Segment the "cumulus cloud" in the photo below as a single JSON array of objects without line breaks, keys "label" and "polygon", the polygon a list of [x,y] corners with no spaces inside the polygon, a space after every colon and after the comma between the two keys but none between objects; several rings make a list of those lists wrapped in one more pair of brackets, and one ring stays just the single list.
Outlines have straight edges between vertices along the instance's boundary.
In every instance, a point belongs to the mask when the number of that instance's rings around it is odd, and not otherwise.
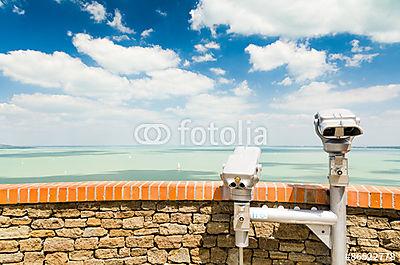
[{"label": "cumulus cloud", "polygon": [[216,59],[214,56],[209,50],[216,50],[220,49],[220,45],[218,43],[214,42],[207,42],[209,43],[201,44],[196,44],[194,47],[196,51],[197,52],[201,54],[193,56],[192,57],[192,61],[198,63],[212,61],[216,61]]},{"label": "cumulus cloud", "polygon": [[226,71],[224,69],[220,68],[210,68],[209,70],[216,75],[225,75],[226,73]]},{"label": "cumulus cloud", "polygon": [[360,67],[362,63],[367,62],[367,63],[371,63],[374,58],[380,54],[378,53],[364,53],[372,50],[372,48],[368,46],[362,46],[360,45],[360,41],[356,39],[355,39],[350,42],[352,49],[351,47],[351,52],[354,53],[350,56],[347,56],[343,54],[330,54],[329,57],[330,60],[337,60],[344,61],[346,67]]},{"label": "cumulus cloud", "polygon": [[291,38],[316,37],[341,33],[347,33],[367,36],[376,41],[384,43],[400,42],[400,3],[395,0],[390,0],[385,2],[370,0],[355,0],[351,1],[331,0],[327,1],[309,0],[273,0],[269,1],[257,0],[250,1],[232,0],[222,0],[218,1],[208,0],[201,0],[195,9],[190,11],[191,17],[190,21],[192,29],[197,30],[206,27],[213,31],[218,25],[224,25],[228,27],[228,32],[246,35],[258,34],[266,36],[281,36]]},{"label": "cumulus cloud", "polygon": [[106,11],[105,7],[101,4],[95,1],[93,1],[93,2],[85,4],[83,7],[83,9],[87,12],[91,14],[91,18],[96,22],[98,23],[104,21],[106,18]]},{"label": "cumulus cloud", "polygon": [[86,98],[75,97],[67,95],[51,94],[33,93],[35,94],[19,94],[15,95],[11,98],[10,103],[22,108],[28,110],[35,112],[54,113],[78,113],[82,112],[87,111],[99,105],[97,102]]},{"label": "cumulus cloud", "polygon": [[200,55],[192,56],[192,60],[197,63],[213,61],[216,61],[216,59],[211,53],[208,53]]},{"label": "cumulus cloud", "polygon": [[237,96],[242,96],[244,97],[249,96],[253,94],[253,90],[248,86],[248,82],[246,80],[242,82],[239,85],[233,89],[234,94]]},{"label": "cumulus cloud", "polygon": [[130,40],[132,39],[127,35],[125,34],[123,35],[113,36],[112,39],[113,40],[117,42],[125,41]]},{"label": "cumulus cloud", "polygon": [[145,30],[141,33],[141,37],[143,38],[146,38],[150,36],[154,31],[152,28],[150,28]]},{"label": "cumulus cloud", "polygon": [[150,99],[157,98],[165,98],[171,96],[186,96],[199,94],[212,89],[214,85],[214,81],[206,76],[197,73],[175,68],[171,68],[165,70],[155,71],[147,73],[147,77],[139,79],[132,80],[132,84],[135,91],[133,97]]},{"label": "cumulus cloud", "polygon": [[136,33],[134,31],[134,30],[124,25],[122,21],[122,16],[121,12],[117,9],[115,9],[114,13],[114,17],[112,21],[108,21],[107,24],[112,27],[123,33],[132,34]]},{"label": "cumulus cloud", "polygon": [[214,41],[203,44],[196,44],[194,47],[196,51],[200,53],[204,53],[211,49],[215,50],[219,50],[220,49],[220,45]]},{"label": "cumulus cloud", "polygon": [[365,47],[360,45],[360,41],[356,39],[355,39],[350,42],[350,43],[352,47],[351,50],[354,53],[358,53],[372,50],[372,47],[366,46]]},{"label": "cumulus cloud", "polygon": [[17,14],[19,15],[23,15],[25,14],[25,10],[15,5],[13,5],[13,7],[12,12]]},{"label": "cumulus cloud", "polygon": [[165,69],[167,68],[176,67],[180,61],[179,56],[173,51],[169,49],[163,49],[159,46],[148,47],[134,46],[126,47],[118,45],[106,38],[93,38],[89,35],[80,33],[75,35],[73,39],[73,44],[80,52],[88,55],[100,65],[114,73],[128,74]]},{"label": "cumulus cloud", "polygon": [[252,66],[251,71],[270,71],[282,66],[286,66],[289,75],[299,82],[309,80],[315,79],[327,73],[335,70],[333,66],[326,61],[327,56],[325,51],[319,51],[309,47],[304,44],[296,44],[296,42],[279,40],[264,47],[251,44],[244,49],[250,56],[250,62]]},{"label": "cumulus cloud", "polygon": [[142,115],[149,115],[149,117],[157,119],[160,115],[155,112],[149,110],[118,105],[112,104],[108,102],[101,102],[90,99],[68,95],[56,94],[49,94],[36,93],[32,94],[20,94],[14,95],[8,103],[2,103],[5,104],[12,105],[30,112],[60,115],[58,114],[72,115],[78,119],[91,118],[97,117],[102,119],[103,121],[112,118],[127,120],[133,119],[134,120],[141,120]]},{"label": "cumulus cloud", "polygon": [[234,82],[234,80],[225,78],[223,77],[219,77],[217,80],[218,83],[223,84],[230,84]]},{"label": "cumulus cloud", "polygon": [[143,77],[135,79],[131,79],[113,74],[99,67],[92,67],[85,65],[79,58],[74,58],[63,52],[56,52],[48,54],[37,51],[27,50],[20,50],[10,52],[6,54],[0,54],[0,70],[4,75],[22,83],[27,84],[35,85],[46,88],[53,88],[60,89],[70,95],[90,98],[113,102],[128,101],[132,99],[153,99],[166,98],[170,96],[186,96],[204,92],[213,88],[214,82],[209,78],[203,75],[178,69],[169,69],[149,72]]},{"label": "cumulus cloud", "polygon": [[395,84],[365,87],[345,90],[339,89],[331,84],[323,82],[313,82],[303,86],[297,91],[291,93],[281,98],[275,99],[273,103],[271,103],[271,107],[281,109],[295,111],[308,111],[313,112],[320,109],[335,108],[346,107],[350,105],[352,106],[358,104],[368,104],[382,102],[396,98],[400,95],[400,84]]},{"label": "cumulus cloud", "polygon": [[159,9],[155,10],[155,12],[161,16],[166,17],[168,15],[166,11],[163,11]]},{"label": "cumulus cloud", "polygon": [[348,67],[360,67],[363,62],[365,62],[370,63],[375,57],[379,55],[379,53],[369,54],[364,54],[358,53],[356,54],[351,55],[353,56],[348,56],[341,54],[332,54],[329,56],[331,60],[340,60],[345,62],[345,66]]},{"label": "cumulus cloud", "polygon": [[72,95],[109,98],[122,98],[129,88],[129,80],[125,78],[114,75],[98,67],[90,67],[86,65],[78,58],[74,58],[63,52],[56,52],[48,54],[37,51],[27,50],[12,51],[6,54],[0,54],[0,70],[2,70],[4,75],[22,83],[40,86],[47,88],[60,88]]},{"label": "cumulus cloud", "polygon": [[236,120],[240,116],[251,111],[254,107],[253,105],[248,103],[244,98],[233,96],[225,96],[209,94],[200,94],[189,98],[184,107],[168,108],[167,111],[171,112],[183,117],[187,117],[199,119],[217,121],[215,120],[229,121]]},{"label": "cumulus cloud", "polygon": [[135,124],[151,120],[157,122],[165,121],[169,119],[162,113],[151,111],[146,109],[110,104],[110,102],[102,102],[80,97],[58,94],[53,95],[36,93],[34,94],[18,94],[13,96],[9,102],[0,103],[0,128],[3,132],[2,137],[3,142],[27,145],[37,144],[42,145],[57,145],[61,144],[65,145],[90,144],[123,144],[132,143],[132,129]]},{"label": "cumulus cloud", "polygon": [[278,82],[279,85],[288,86],[292,85],[293,84],[293,80],[289,77],[285,77],[282,81]]}]

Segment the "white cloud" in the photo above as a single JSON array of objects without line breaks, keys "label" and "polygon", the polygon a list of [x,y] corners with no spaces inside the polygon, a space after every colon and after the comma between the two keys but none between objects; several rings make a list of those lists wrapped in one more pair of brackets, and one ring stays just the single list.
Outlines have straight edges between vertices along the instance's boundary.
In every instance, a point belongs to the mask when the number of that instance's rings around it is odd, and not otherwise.
[{"label": "white cloud", "polygon": [[216,50],[220,49],[220,45],[217,43],[213,41],[212,42],[206,43],[204,46],[208,49],[216,49]]},{"label": "white cloud", "polygon": [[150,29],[145,30],[141,33],[141,37],[144,38],[146,38],[150,36],[154,31],[152,28],[148,28]]},{"label": "white cloud", "polygon": [[283,81],[278,82],[279,85],[288,86],[292,85],[293,84],[293,80],[289,77],[287,77],[282,80]]},{"label": "white cloud", "polygon": [[352,46],[351,51],[353,53],[351,56],[347,56],[343,54],[330,54],[329,57],[330,60],[340,60],[345,62],[345,66],[348,67],[360,67],[363,62],[365,62],[370,63],[375,57],[379,55],[379,53],[367,54],[361,52],[366,52],[371,50],[372,48],[368,46],[364,46],[366,47],[360,45],[360,41],[356,39],[355,39],[350,42],[351,46]]},{"label": "white cloud", "polygon": [[183,62],[183,67],[189,67],[190,65],[190,61],[185,59]]},{"label": "white cloud", "polygon": [[117,9],[115,9],[114,13],[114,17],[112,21],[108,21],[107,24],[112,27],[123,33],[132,34],[136,33],[134,31],[134,30],[124,25],[122,21],[122,16],[121,12]]},{"label": "white cloud", "polygon": [[266,36],[280,36],[292,38],[317,37],[339,33],[347,33],[367,36],[376,41],[387,43],[400,42],[400,6],[397,0],[383,2],[372,0],[355,0],[351,1],[331,0],[326,1],[312,0],[272,0],[268,1],[258,0],[247,1],[235,0],[201,0],[195,9],[190,11],[191,17],[191,27],[196,30],[206,27],[213,31],[218,25],[227,25],[229,33],[234,33],[246,35],[258,34]]},{"label": "white cloud", "polygon": [[186,96],[199,94],[212,89],[214,85],[214,81],[206,76],[196,73],[180,69],[169,68],[165,70],[149,72],[147,77],[140,79],[132,80],[132,83],[135,93],[132,97],[137,98],[144,98],[148,99],[161,98],[166,98],[172,96]]},{"label": "white cloud", "polygon": [[90,67],[84,64],[80,59],[71,57],[67,54],[63,52],[55,52],[52,54],[48,54],[37,51],[27,50],[12,51],[6,54],[0,54],[0,69],[4,75],[22,83],[40,86],[47,88],[59,88],[72,95],[93,97],[114,100],[121,100],[126,97],[126,93],[130,88],[130,82],[127,78],[116,76],[98,67]]},{"label": "white cloud", "polygon": [[25,14],[25,10],[24,10],[21,8],[15,5],[14,4],[12,11],[12,12],[17,14],[19,15],[23,15]]},{"label": "white cloud", "polygon": [[112,39],[113,40],[118,42],[130,40],[132,39],[127,35],[124,34],[124,35],[113,36]]},{"label": "white cloud", "polygon": [[36,94],[19,94],[15,95],[11,98],[10,103],[22,108],[35,112],[52,113],[78,113],[90,110],[100,104],[98,102],[89,99],[70,96],[68,95],[55,95],[35,93]]},{"label": "white cloud", "polygon": [[23,117],[27,112],[27,111],[20,107],[15,105],[16,104],[4,103],[0,103],[0,119],[2,122],[1,124],[0,122],[0,126],[3,125],[7,122],[14,122],[14,124],[18,124],[18,117]]},{"label": "white cloud", "polygon": [[229,84],[233,83],[234,80],[225,78],[223,77],[221,77],[217,79],[217,82],[221,84]]},{"label": "white cloud", "polygon": [[104,21],[106,18],[106,11],[105,7],[101,4],[95,1],[93,1],[93,2],[85,4],[83,7],[84,10],[91,14],[91,18],[97,22],[98,23]]},{"label": "white cloud", "polygon": [[212,61],[216,61],[216,58],[210,53],[208,53],[206,54],[194,56],[192,58],[193,61],[197,63]]},{"label": "white cloud", "polygon": [[72,116],[70,118],[81,120],[88,118],[97,118],[101,120],[115,119],[128,121],[129,120],[141,120],[146,116],[150,119],[156,119],[161,116],[156,112],[150,111],[145,109],[135,108],[119,105],[111,104],[108,102],[101,102],[85,98],[66,95],[54,94],[46,94],[37,93],[33,94],[18,94],[13,96],[8,104],[30,112],[41,113],[52,115],[63,115],[59,117],[69,120],[68,114]]},{"label": "white cloud", "polygon": [[109,102],[115,102],[128,101],[132,99],[163,99],[172,96],[182,96],[193,95],[205,92],[213,88],[214,84],[213,80],[203,75],[184,70],[171,68],[164,70],[148,72],[146,76],[136,79],[130,79],[113,74],[99,67],[90,67],[84,64],[80,59],[74,58],[62,52],[55,52],[52,54],[46,54],[41,52],[28,50],[26,51],[19,50],[10,52],[6,54],[0,54],[0,70],[4,75],[22,83],[40,86],[47,88],[59,88],[69,95],[94,98]]},{"label": "white cloud", "polygon": [[187,117],[214,121],[218,120],[227,121],[237,120],[239,116],[249,112],[255,107],[247,102],[244,98],[233,96],[224,96],[208,94],[200,94],[189,98],[184,107],[168,108],[167,111],[171,112],[183,117]]},{"label": "white cloud", "polygon": [[233,89],[234,94],[237,96],[242,96],[244,97],[252,95],[254,93],[252,89],[248,86],[248,82],[245,80],[246,81],[241,82],[238,86]]},{"label": "white cloud", "polygon": [[379,55],[379,53],[369,54],[364,54],[356,53],[358,54],[353,54],[351,57],[343,55],[344,54],[331,54],[330,57],[331,60],[341,60],[345,62],[345,66],[348,67],[360,67],[363,62],[365,62],[370,63],[375,57]]},{"label": "white cloud", "polygon": [[365,46],[360,46],[360,41],[356,39],[355,39],[350,42],[350,43],[352,47],[351,50],[354,53],[358,53],[366,51],[368,51],[372,50],[372,47],[367,46],[363,47]]},{"label": "white cloud", "polygon": [[225,75],[226,73],[226,71],[224,69],[220,68],[210,68],[209,70],[216,75]]},{"label": "white cloud", "polygon": [[377,110],[372,109],[366,114],[361,113],[360,117],[363,128],[365,133],[358,141],[362,141],[363,144],[371,146],[375,145],[388,146],[392,146],[399,145],[400,141],[397,133],[396,132],[400,131],[400,109],[392,109],[388,110],[376,109]]},{"label": "white cloud", "polygon": [[88,55],[96,61],[101,66],[115,73],[128,74],[150,71],[159,70],[177,66],[180,61],[179,56],[173,51],[169,49],[163,49],[159,46],[147,47],[136,46],[126,47],[115,44],[107,38],[93,38],[89,35],[80,33],[75,35],[72,42],[79,51]]},{"label": "white cloud", "polygon": [[379,55],[379,53],[375,53],[371,54],[356,54],[352,57],[348,59],[346,57],[346,62],[345,66],[352,67],[358,67],[364,62],[370,63],[375,57]]},{"label": "white cloud", "polygon": [[218,50],[220,49],[220,45],[214,41],[203,44],[196,44],[194,47],[196,51],[200,53],[204,53],[211,49]]},{"label": "white cloud", "polygon": [[197,52],[201,54],[199,55],[192,56],[192,61],[196,62],[197,63],[211,61],[216,61],[216,59],[212,53],[207,51],[212,49],[215,50],[216,50],[220,49],[220,45],[218,43],[214,42],[207,42],[209,43],[201,44],[196,44],[194,47]]},{"label": "white cloud", "polygon": [[286,65],[289,75],[299,82],[315,79],[329,72],[334,71],[334,67],[326,61],[326,51],[318,51],[303,44],[298,45],[295,42],[279,40],[271,44],[263,47],[251,44],[244,49],[250,56],[250,62],[252,65],[251,71],[270,71],[279,67]]},{"label": "white cloud", "polygon": [[4,7],[4,3],[0,0],[0,8],[3,8]]},{"label": "white cloud", "polygon": [[373,53],[375,54],[356,54],[352,57],[350,58],[346,58],[346,62],[345,66],[350,67],[358,67],[362,64],[360,63],[366,62],[370,63],[373,59],[375,57],[379,55],[378,53]]},{"label": "white cloud", "polygon": [[72,31],[68,30],[67,32],[67,36],[72,37],[73,35]]},{"label": "white cloud", "polygon": [[348,86],[352,83],[349,81],[345,81],[339,80],[338,83],[340,86]]},{"label": "white cloud", "polygon": [[202,53],[206,52],[207,50],[203,44],[196,44],[194,47],[197,52]]},{"label": "white cloud", "polygon": [[113,105],[108,102],[101,102],[79,97],[74,97],[66,95],[52,95],[35,93],[30,95],[26,94],[14,95],[9,102],[0,103],[0,129],[3,133],[0,141],[12,144],[41,145],[48,145],[107,144],[132,144],[132,131],[134,126],[142,122],[149,122],[149,120],[156,122],[167,121],[168,117],[162,113],[132,107]]},{"label": "white cloud", "polygon": [[375,86],[345,90],[341,89],[337,89],[334,85],[322,82],[313,82],[309,84],[302,86],[299,90],[289,94],[279,99],[275,99],[273,103],[271,103],[271,107],[281,109],[295,111],[310,111],[314,112],[321,109],[347,107],[350,105],[378,103],[393,99],[400,95],[400,84],[395,84]]},{"label": "white cloud", "polygon": [[168,15],[167,12],[163,11],[159,9],[158,8],[155,12],[160,15],[164,17],[166,17]]}]

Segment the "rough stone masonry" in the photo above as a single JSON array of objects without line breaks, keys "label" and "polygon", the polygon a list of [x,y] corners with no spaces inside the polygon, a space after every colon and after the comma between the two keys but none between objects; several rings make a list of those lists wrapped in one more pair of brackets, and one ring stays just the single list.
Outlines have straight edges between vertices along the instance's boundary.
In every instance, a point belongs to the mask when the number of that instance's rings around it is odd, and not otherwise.
[{"label": "rough stone masonry", "polygon": [[[92,264],[217,264],[237,264],[237,249],[234,244],[234,235],[232,224],[233,203],[208,201],[199,202],[177,201],[125,201],[121,202],[69,203],[22,205],[0,206],[0,264],[69,264],[73,265]],[[253,222],[250,237],[250,246],[244,250],[245,264],[263,265],[278,264],[330,264],[330,251],[306,226],[271,223],[263,223]],[[348,240],[349,264],[400,264],[400,211],[357,208],[349,208],[347,236]],[[255,202],[253,206],[261,206]],[[311,207],[303,204],[304,208]]]}]

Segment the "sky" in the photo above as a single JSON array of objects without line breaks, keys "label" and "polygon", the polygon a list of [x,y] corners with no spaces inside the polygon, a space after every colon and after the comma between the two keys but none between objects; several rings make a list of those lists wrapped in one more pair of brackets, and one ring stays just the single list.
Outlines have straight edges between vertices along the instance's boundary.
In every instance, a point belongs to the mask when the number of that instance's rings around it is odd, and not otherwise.
[{"label": "sky", "polygon": [[[0,144],[21,145],[124,145],[137,144],[132,137],[135,128],[143,123],[163,123],[176,133],[181,120],[190,118],[190,126],[208,126],[211,122],[220,127],[231,126],[237,130],[239,120],[251,127],[264,126],[268,131],[268,145],[320,145],[313,128],[313,115],[320,110],[331,108],[348,108],[361,118],[364,134],[355,143],[362,146],[400,145],[400,2],[396,0],[354,0],[350,1],[330,0],[267,0],[133,1],[119,0],[109,1],[45,0],[40,1],[0,0]],[[176,143],[179,135],[174,135],[170,144]]]}]

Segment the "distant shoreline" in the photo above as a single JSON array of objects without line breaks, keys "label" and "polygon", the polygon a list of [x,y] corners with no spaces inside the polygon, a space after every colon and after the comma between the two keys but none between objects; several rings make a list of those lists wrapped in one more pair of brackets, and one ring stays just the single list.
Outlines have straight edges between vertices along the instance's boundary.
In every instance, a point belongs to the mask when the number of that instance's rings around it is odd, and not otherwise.
[{"label": "distant shoreline", "polygon": [[[19,149],[42,148],[96,148],[101,147],[99,148],[122,147],[126,147],[130,148],[130,147],[153,148],[157,147],[160,148],[168,148],[191,149],[212,148],[219,149],[229,149],[229,150],[233,148],[233,146],[186,146],[164,145],[159,145],[161,146],[153,145],[148,146],[142,145],[42,145],[24,146],[12,145],[0,144],[0,149]],[[261,147],[262,149],[275,148],[321,148],[321,146],[314,146],[300,145],[296,146],[284,145],[271,145],[269,146],[265,146]],[[400,149],[400,146],[353,146],[352,149]]]}]

